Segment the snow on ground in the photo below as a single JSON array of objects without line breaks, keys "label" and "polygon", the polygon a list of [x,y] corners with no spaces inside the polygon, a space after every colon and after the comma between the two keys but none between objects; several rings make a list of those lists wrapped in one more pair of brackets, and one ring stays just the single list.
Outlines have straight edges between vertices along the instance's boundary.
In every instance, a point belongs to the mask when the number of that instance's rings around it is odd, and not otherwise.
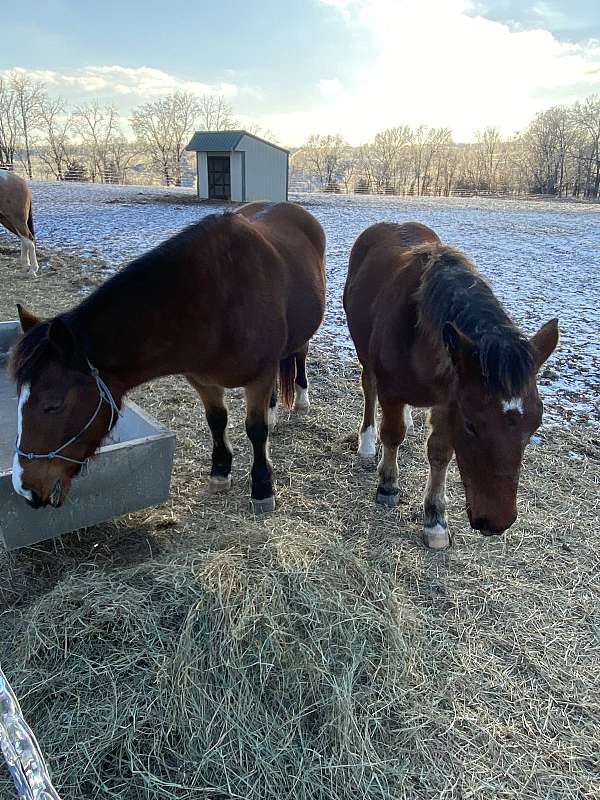
[{"label": "snow on ground", "polygon": [[[414,198],[301,195],[292,198],[300,201],[321,221],[327,236],[328,312],[319,336],[320,342],[342,359],[354,358],[354,352],[347,332],[341,299],[350,249],[359,233],[374,222],[415,220],[431,226],[443,240],[463,250],[488,279],[499,298],[526,332],[533,333],[540,324],[558,315],[562,334],[560,348],[543,371],[539,381],[547,408],[546,422],[573,419],[599,425],[600,392],[600,316],[598,282],[598,254],[600,242],[600,207],[583,204],[465,198]],[[81,184],[35,183],[32,188],[37,235],[40,245],[79,248],[84,269],[86,256],[103,259],[111,269],[119,267],[202,216],[219,211],[220,207],[163,201],[169,191],[162,188],[130,187]],[[186,191],[177,189],[179,197]]]}]

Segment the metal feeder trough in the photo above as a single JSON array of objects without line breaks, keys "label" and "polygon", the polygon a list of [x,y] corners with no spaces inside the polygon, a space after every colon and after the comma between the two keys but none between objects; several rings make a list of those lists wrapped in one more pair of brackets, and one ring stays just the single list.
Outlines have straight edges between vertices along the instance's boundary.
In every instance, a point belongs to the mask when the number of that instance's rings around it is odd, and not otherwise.
[{"label": "metal feeder trough", "polygon": [[86,475],[76,478],[65,503],[61,508],[33,509],[13,491],[11,474],[16,434],[17,408],[16,388],[6,371],[9,350],[20,334],[19,322],[2,322],[0,326],[0,545],[9,550],[19,548],[62,535],[67,532],[91,526],[125,514],[162,503],[168,498],[175,445],[175,434],[162,426],[142,411],[140,407],[129,401],[124,403],[121,418],[90,464]]}]

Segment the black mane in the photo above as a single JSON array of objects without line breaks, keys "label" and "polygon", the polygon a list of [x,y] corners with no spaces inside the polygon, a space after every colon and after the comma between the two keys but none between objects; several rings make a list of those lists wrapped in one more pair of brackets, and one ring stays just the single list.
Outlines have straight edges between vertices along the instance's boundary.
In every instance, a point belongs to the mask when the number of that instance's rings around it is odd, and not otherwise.
[{"label": "black mane", "polygon": [[494,295],[488,284],[464,255],[451,247],[426,245],[418,249],[425,254],[429,250],[429,259],[424,272],[418,295],[420,324],[442,345],[444,340],[443,331],[446,323],[451,322],[465,335],[469,337],[477,347],[482,373],[489,388],[493,393],[508,397],[519,395],[529,380],[533,371],[534,361],[528,340],[517,328]]},{"label": "black mane", "polygon": [[10,371],[19,388],[24,382],[31,382],[37,373],[41,363],[47,360],[49,355],[55,352],[48,336],[50,321],[46,321],[35,326],[19,339],[11,355],[10,364]]},{"label": "black mane", "polygon": [[[171,261],[170,257],[188,248],[195,252],[201,247],[218,246],[222,236],[226,236],[237,217],[234,213],[226,211],[205,216],[132,261],[106,281],[74,308],[59,316],[70,329],[74,313],[93,303],[100,302],[119,293],[127,282],[141,280],[141,286],[147,288],[153,280],[160,282],[159,272],[169,267]],[[21,337],[13,350],[10,361],[10,371],[18,386],[35,378],[41,365],[51,357],[57,355],[57,351],[49,339],[48,335],[51,319],[38,324]]]}]

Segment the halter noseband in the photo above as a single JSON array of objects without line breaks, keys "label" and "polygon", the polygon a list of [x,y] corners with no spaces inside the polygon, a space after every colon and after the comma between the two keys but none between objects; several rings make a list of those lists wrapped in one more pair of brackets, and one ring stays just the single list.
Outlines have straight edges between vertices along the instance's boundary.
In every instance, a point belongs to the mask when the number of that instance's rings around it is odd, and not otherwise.
[{"label": "halter noseband", "polygon": [[100,376],[98,370],[87,360],[91,375],[95,380],[99,395],[98,404],[92,416],[80,431],[57,449],[46,454],[39,454],[22,451],[19,446],[19,438],[17,438],[15,449],[18,456],[22,457],[28,460],[48,460],[57,459],[83,466],[87,466],[90,459],[88,458],[83,461],[68,457],[61,454],[64,450],[76,441],[93,423],[100,412],[103,402],[106,402],[110,408],[111,416],[107,434],[112,428],[115,417],[120,417],[120,410],[107,385]]}]

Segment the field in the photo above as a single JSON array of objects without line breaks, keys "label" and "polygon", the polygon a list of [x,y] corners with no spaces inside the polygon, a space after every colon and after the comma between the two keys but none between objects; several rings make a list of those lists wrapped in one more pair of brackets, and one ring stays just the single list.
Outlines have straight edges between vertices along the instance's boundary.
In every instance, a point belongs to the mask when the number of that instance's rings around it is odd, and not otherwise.
[{"label": "field", "polygon": [[[178,434],[171,501],[163,506],[14,554],[0,556],[0,661],[42,746],[63,800],[232,798],[326,800],[355,796],[371,800],[501,798],[586,800],[599,797],[599,556],[598,307],[592,288],[598,208],[472,201],[306,197],[301,200],[323,223],[328,234],[329,312],[311,361],[312,407],[308,416],[284,416],[271,441],[279,510],[266,518],[253,518],[247,510],[249,459],[240,393],[230,393],[235,485],[228,496],[209,496],[204,489],[209,468],[208,432],[194,392],[180,379],[163,380],[136,392],[135,399]],[[434,554],[420,541],[420,500],[426,474],[424,413],[416,413],[416,432],[401,448],[404,502],[394,511],[374,505],[375,467],[355,457],[360,404],[357,367],[341,323],[340,289],[349,246],[359,231],[375,220],[423,220],[471,256],[527,331],[556,314],[564,326],[561,350],[542,375],[547,420],[526,455],[520,493],[520,519],[502,539],[486,539],[469,529],[457,470],[451,468],[449,520],[456,538],[451,551]],[[15,268],[16,241],[0,236],[0,311],[3,319],[14,318],[14,303],[22,300],[44,315],[66,308],[126,260],[208,211],[176,196],[112,187],[38,185],[34,186],[42,271],[34,282]],[[0,768],[0,798],[13,796],[7,773]]]}]

